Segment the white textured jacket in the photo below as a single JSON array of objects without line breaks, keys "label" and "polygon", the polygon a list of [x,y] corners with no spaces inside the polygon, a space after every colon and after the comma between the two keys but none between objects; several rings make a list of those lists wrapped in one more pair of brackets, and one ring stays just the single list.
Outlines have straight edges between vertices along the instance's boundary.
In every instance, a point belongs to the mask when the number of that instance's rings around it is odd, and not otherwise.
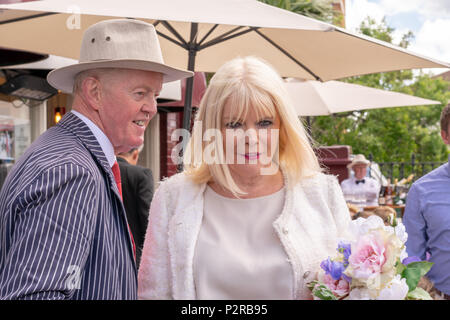
[{"label": "white textured jacket", "polygon": [[[181,173],[163,181],[155,193],[151,206],[148,225],[138,277],[138,299],[196,299],[193,266],[194,252],[202,221],[205,184],[195,184],[185,174]],[[339,238],[346,238],[349,224],[351,220],[349,212],[336,177],[319,173],[313,178],[304,179],[293,187],[286,189],[286,197],[283,210],[273,225],[286,252],[293,269],[294,279],[294,299],[312,299],[311,294],[305,283],[314,278],[322,260],[335,255]],[[291,185],[285,175],[285,186]]]}]

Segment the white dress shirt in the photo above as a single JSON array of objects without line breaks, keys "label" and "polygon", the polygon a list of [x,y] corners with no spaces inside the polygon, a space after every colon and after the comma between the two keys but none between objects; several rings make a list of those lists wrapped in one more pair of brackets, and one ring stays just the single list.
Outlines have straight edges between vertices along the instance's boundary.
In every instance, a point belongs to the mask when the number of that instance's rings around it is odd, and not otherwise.
[{"label": "white dress shirt", "polygon": [[380,190],[380,185],[375,179],[368,177],[364,177],[363,182],[357,183],[357,179],[354,177],[345,180],[341,182],[341,187],[345,197],[346,201],[359,205],[366,206],[378,206],[378,198]]},{"label": "white dress shirt", "polygon": [[114,148],[112,144],[108,138],[103,132],[100,128],[84,115],[76,111],[72,110],[71,112],[81,119],[89,128],[93,134],[96,138],[102,150],[105,155],[111,168],[113,166],[115,161],[116,161],[116,157],[114,153]]}]

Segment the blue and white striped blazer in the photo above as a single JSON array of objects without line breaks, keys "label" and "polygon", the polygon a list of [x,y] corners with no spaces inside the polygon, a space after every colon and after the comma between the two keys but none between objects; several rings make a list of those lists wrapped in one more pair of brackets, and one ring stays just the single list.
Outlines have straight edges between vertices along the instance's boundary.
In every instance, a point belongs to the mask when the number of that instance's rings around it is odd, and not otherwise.
[{"label": "blue and white striped blazer", "polygon": [[85,123],[72,113],[68,113],[57,125],[49,129],[30,146],[16,164],[9,174],[0,193],[0,299],[137,299],[137,275],[133,252],[132,242],[127,225],[126,214],[113,175],[106,158],[95,137]]}]

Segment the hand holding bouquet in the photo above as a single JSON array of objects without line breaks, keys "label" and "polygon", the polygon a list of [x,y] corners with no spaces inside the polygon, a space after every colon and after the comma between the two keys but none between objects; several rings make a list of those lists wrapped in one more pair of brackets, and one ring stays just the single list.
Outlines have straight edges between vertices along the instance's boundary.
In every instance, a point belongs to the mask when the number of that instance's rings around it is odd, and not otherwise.
[{"label": "hand holding bouquet", "polygon": [[407,257],[405,244],[407,237],[404,225],[397,222],[392,214],[389,225],[385,225],[380,217],[372,216],[366,219],[362,218],[352,221],[351,230],[355,240],[347,242],[340,242],[337,249],[338,254],[332,258],[322,261],[317,279],[309,283],[309,287],[315,299],[330,300],[346,299],[351,300],[403,300],[407,299],[420,300],[431,300],[430,295],[424,290],[417,286],[419,280],[430,270],[432,262],[422,261],[416,257]]}]

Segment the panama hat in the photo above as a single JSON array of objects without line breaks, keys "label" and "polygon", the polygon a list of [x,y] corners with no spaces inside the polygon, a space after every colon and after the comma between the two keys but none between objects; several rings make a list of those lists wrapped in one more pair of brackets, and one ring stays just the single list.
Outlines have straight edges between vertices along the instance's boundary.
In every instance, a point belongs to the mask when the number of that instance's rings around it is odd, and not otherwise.
[{"label": "panama hat", "polygon": [[362,164],[369,165],[370,163],[370,161],[366,159],[364,155],[362,154],[356,154],[351,163],[347,165],[348,168],[352,168],[354,165],[358,164]]},{"label": "panama hat", "polygon": [[72,93],[75,76],[80,72],[92,69],[105,68],[122,68],[158,72],[163,74],[163,82],[168,82],[183,79],[193,76],[193,72],[183,70],[168,66],[164,63],[160,46],[154,26],[145,22],[131,19],[114,19],[102,21],[91,26],[85,31],[83,36],[80,53],[79,63],[56,69],[49,73],[46,80],[55,88],[68,93]]}]

